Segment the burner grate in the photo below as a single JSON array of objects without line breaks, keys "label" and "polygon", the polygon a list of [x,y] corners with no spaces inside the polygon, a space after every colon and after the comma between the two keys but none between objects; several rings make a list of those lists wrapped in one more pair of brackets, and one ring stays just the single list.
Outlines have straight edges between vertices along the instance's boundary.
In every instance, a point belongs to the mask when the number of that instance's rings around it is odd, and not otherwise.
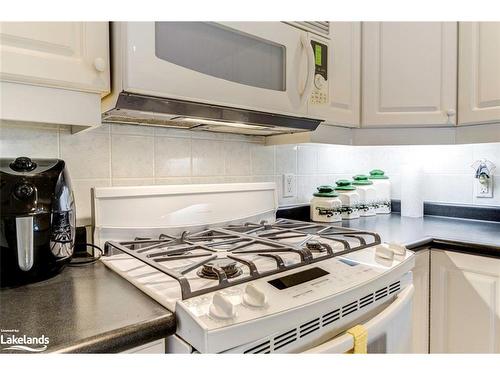
[{"label": "burner grate", "polygon": [[[178,237],[163,234],[157,239],[140,239],[118,243],[112,241],[105,243],[105,252],[108,256],[113,249],[128,254],[178,281],[181,289],[182,300],[288,270],[379,244],[381,238],[375,233],[325,225],[281,219],[274,224],[260,223],[248,223],[241,225],[230,225],[222,228],[208,229],[192,234],[184,232]],[[216,285],[193,290],[187,276],[192,270],[199,277],[215,280]],[[272,259],[275,263],[275,269],[260,271],[254,262],[259,259]],[[336,252],[322,238],[341,245],[343,250]],[[169,267],[172,261],[192,261],[183,267]],[[293,263],[285,261],[288,255],[298,256],[300,261]],[[244,268],[249,272],[243,273]]]}]

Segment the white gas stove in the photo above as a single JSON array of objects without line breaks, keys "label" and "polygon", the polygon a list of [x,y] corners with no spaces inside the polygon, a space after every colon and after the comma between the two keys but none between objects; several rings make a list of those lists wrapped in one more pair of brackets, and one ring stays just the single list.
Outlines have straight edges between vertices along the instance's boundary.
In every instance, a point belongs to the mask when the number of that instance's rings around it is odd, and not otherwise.
[{"label": "white gas stove", "polygon": [[[409,351],[411,309],[413,253],[399,246],[382,244],[379,236],[375,233],[327,225],[275,218],[277,203],[274,183],[236,184],[98,188],[94,192],[95,241],[105,248],[105,264],[176,314],[178,325],[176,336],[169,339],[172,352],[182,347],[184,351],[259,353],[284,352],[332,352],[349,350],[349,339],[338,334],[363,321],[368,327],[377,323],[370,338],[372,351],[395,352]],[[400,327],[392,334],[378,322],[384,314]]]}]

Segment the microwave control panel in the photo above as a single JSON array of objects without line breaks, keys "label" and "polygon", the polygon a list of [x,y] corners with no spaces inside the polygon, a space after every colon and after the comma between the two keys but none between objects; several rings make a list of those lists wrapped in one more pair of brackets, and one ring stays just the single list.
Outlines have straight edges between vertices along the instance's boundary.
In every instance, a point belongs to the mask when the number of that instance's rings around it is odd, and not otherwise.
[{"label": "microwave control panel", "polygon": [[325,44],[311,39],[311,44],[314,52],[315,70],[314,81],[310,101],[311,104],[329,104],[328,65],[328,46]]}]

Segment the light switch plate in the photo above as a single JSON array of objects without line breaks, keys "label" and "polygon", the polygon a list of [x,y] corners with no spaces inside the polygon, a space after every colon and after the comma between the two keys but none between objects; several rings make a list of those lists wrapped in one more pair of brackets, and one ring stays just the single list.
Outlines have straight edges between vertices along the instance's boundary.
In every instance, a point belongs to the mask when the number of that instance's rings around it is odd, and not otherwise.
[{"label": "light switch plate", "polygon": [[284,174],[283,177],[283,188],[282,190],[283,194],[283,198],[291,198],[296,196],[296,176],[293,174]]},{"label": "light switch plate", "polygon": [[474,181],[474,191],[475,197],[480,198],[492,198],[493,196],[493,178],[488,178],[485,184],[480,184],[479,179],[475,178]]}]

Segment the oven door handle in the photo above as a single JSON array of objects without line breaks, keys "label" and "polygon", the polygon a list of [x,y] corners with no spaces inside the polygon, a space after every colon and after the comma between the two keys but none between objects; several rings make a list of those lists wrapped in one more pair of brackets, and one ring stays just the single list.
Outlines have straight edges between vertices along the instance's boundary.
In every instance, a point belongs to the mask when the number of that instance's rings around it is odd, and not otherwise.
[{"label": "oven door handle", "polygon": [[[414,292],[414,286],[410,284],[405,290],[398,294],[394,302],[380,313],[367,322],[363,324],[368,333],[368,341],[372,337],[376,337],[383,333],[388,325],[412,300]],[[352,335],[347,333],[336,337],[320,345],[305,351],[305,353],[317,354],[322,353],[345,353],[353,349],[354,345],[354,340]]]}]

